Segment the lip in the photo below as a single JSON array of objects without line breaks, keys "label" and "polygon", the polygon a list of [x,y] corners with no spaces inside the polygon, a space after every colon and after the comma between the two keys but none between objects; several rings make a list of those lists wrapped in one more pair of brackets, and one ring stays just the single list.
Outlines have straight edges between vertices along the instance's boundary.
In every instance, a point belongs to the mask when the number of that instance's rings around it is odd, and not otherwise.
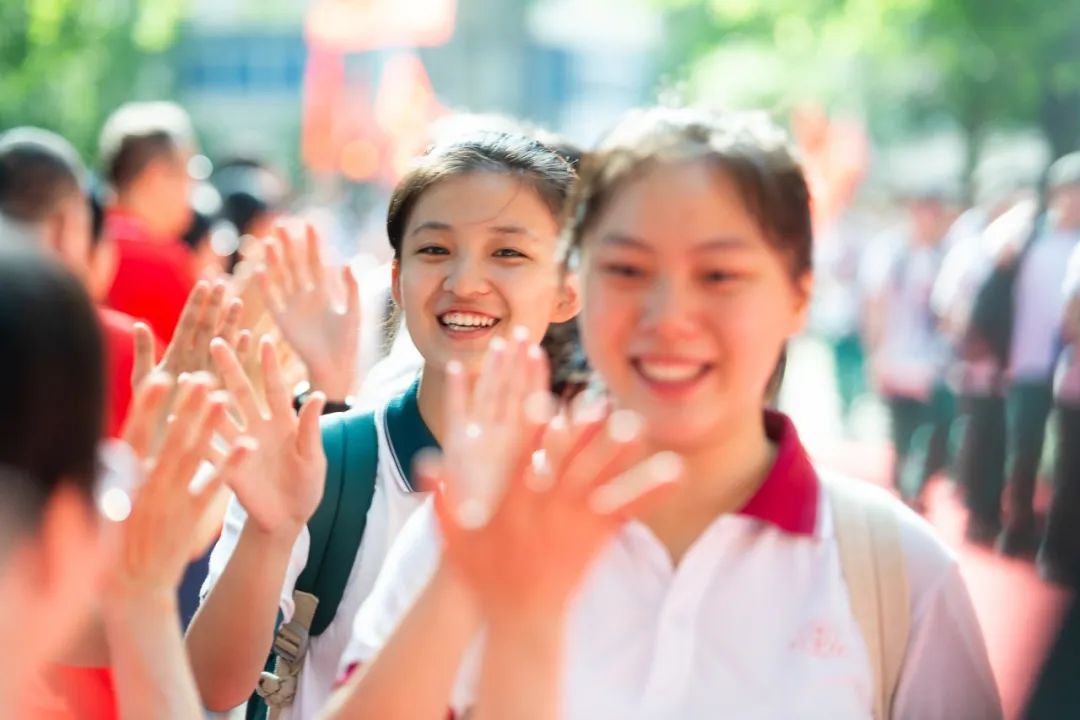
[{"label": "lip", "polygon": [[[631,358],[630,364],[638,380],[653,394],[665,399],[672,400],[684,398],[698,389],[714,368],[714,364],[706,361],[683,357],[661,356],[640,356]],[[683,379],[661,379],[643,369],[645,365],[676,366],[689,367],[698,366],[699,370],[694,374]]]},{"label": "lip", "polygon": [[[502,318],[489,313],[472,308],[460,307],[452,307],[435,313],[436,323],[445,336],[456,341],[472,341],[489,338],[501,324]],[[493,324],[486,326],[478,326],[465,329],[447,326],[442,322],[442,318],[453,313],[458,313],[485,317],[494,320]]]}]

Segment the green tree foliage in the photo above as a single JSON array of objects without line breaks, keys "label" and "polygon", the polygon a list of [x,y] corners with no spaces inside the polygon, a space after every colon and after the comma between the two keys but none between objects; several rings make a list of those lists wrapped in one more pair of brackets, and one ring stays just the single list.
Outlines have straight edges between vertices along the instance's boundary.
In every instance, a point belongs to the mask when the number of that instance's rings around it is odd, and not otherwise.
[{"label": "green tree foliage", "polygon": [[774,0],[765,3],[753,0],[653,0],[666,10],[670,34],[665,65],[671,77],[682,80],[693,98],[729,104],[753,103],[781,110],[806,99],[861,112],[879,137],[894,137],[947,121],[960,128],[970,141],[969,166],[973,166],[985,132],[1000,127],[1031,126],[1041,128],[1055,156],[1080,147],[1080,0]]},{"label": "green tree foliage", "polygon": [[0,129],[20,125],[35,125],[57,131],[72,141],[88,161],[96,155],[96,136],[104,119],[121,101],[142,96],[163,97],[169,95],[169,75],[146,70],[173,42],[178,22],[187,4],[181,0],[0,0]]}]

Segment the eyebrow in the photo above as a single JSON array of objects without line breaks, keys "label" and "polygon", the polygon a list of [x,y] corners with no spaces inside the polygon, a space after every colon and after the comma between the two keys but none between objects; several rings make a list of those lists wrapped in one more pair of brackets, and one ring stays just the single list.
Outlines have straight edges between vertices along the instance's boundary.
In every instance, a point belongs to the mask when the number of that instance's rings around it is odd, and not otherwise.
[{"label": "eyebrow", "polygon": [[[490,228],[492,234],[501,236],[508,235],[517,236],[532,240],[538,240],[539,238],[532,231],[525,227],[520,225],[501,225]],[[412,230],[411,235],[415,235],[423,231],[429,231],[448,232],[453,230],[453,226],[447,223],[440,221],[431,220],[422,223]]]},{"label": "eyebrow", "polygon": [[[695,252],[738,249],[748,249],[751,245],[739,237],[729,236],[719,236],[704,240],[693,247]],[[640,238],[620,233],[609,233],[602,239],[605,244],[625,247],[648,252],[655,252],[654,247]]]},{"label": "eyebrow", "polygon": [[438,221],[425,221],[412,230],[411,235],[415,235],[422,231],[449,231],[453,229],[449,224]]}]

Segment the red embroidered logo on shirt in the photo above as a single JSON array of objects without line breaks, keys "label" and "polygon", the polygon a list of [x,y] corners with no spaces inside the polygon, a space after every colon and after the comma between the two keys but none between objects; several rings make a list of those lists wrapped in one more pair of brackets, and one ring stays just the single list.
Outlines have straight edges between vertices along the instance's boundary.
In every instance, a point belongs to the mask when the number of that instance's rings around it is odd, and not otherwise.
[{"label": "red embroidered logo on shirt", "polygon": [[847,653],[847,648],[837,632],[825,622],[815,622],[798,634],[789,647],[794,651],[805,653],[818,658],[824,659],[841,657]]}]

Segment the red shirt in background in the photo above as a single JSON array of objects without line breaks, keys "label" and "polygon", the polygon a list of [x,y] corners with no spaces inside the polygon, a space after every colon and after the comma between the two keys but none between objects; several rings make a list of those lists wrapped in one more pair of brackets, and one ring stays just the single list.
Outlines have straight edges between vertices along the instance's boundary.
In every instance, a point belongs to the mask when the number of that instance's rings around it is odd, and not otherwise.
[{"label": "red shirt in background", "polygon": [[99,313],[105,341],[107,402],[106,411],[106,436],[112,438],[119,438],[132,396],[131,379],[134,360],[134,318],[109,308],[101,307]]},{"label": "red shirt in background", "polygon": [[119,259],[116,277],[106,299],[110,307],[146,321],[157,336],[167,343],[171,338],[183,307],[197,280],[192,254],[179,238],[154,238],[139,219],[119,208],[110,208],[106,214],[105,231],[115,241]]},{"label": "red shirt in background", "polygon": [[119,716],[111,673],[108,668],[88,668],[52,665],[31,681],[30,704],[26,717],[30,720],[118,720]]}]

